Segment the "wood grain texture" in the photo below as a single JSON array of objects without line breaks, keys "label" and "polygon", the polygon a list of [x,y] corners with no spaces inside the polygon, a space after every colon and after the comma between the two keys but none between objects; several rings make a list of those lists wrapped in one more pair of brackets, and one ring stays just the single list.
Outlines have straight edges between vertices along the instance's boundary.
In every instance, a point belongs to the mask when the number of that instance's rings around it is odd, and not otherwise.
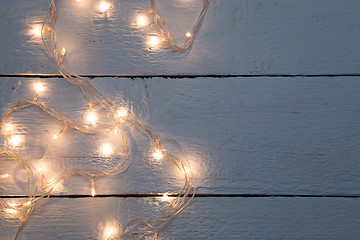
[{"label": "wood grain texture", "polygon": [[[119,103],[123,100],[129,103],[135,114],[163,136],[173,137],[180,142],[188,153],[200,193],[237,194],[334,194],[359,195],[360,126],[359,121],[360,109],[358,91],[360,83],[359,77],[315,78],[303,78],[204,78],[171,80],[160,78],[142,79],[96,78],[92,80],[95,86],[113,101]],[[50,137],[62,127],[34,109],[29,112],[18,113],[15,124],[23,127],[19,130],[26,139],[24,148],[19,150],[25,157],[33,160],[34,164],[43,163],[48,165],[49,169],[56,169],[55,173],[49,170],[50,175],[72,167],[104,169],[114,164],[118,159],[100,157],[97,152],[101,142],[108,141],[116,144],[112,138],[90,136],[74,132],[67,133],[58,143],[49,144]],[[133,163],[126,173],[120,176],[101,179],[97,182],[97,194],[178,192],[182,185],[182,176],[171,164],[155,161],[149,157],[149,147],[147,141],[135,131],[128,131],[133,144]],[[48,90],[39,98],[68,117],[81,122],[87,109],[78,90],[62,79],[43,79]],[[0,100],[2,112],[14,102],[24,98],[33,98],[32,84],[40,79],[19,79],[9,78],[2,80]],[[89,183],[80,179],[73,179],[60,191],[64,194],[89,194]],[[6,185],[2,184],[2,194],[21,194],[25,185],[19,177],[18,182],[10,182]],[[18,167],[12,165],[11,169],[15,173]]]},{"label": "wood grain texture", "polygon": [[[149,8],[149,1],[112,1],[113,7],[105,18],[97,9],[97,2],[93,0],[80,3],[68,0],[59,2],[58,6],[59,14],[57,26],[59,48],[65,46],[68,50],[64,64],[70,72],[92,74],[213,74],[360,74],[360,23],[360,2],[356,0],[306,0],[302,1],[292,0],[212,0],[208,12],[192,49],[188,54],[175,54],[162,47],[149,50],[147,43],[149,36],[156,36],[157,32],[153,25],[146,28],[136,28],[136,14],[145,13]],[[42,0],[15,0],[2,3],[0,14],[1,47],[0,73],[57,73],[56,69],[45,55],[37,39],[28,34],[34,24],[40,24],[46,13],[47,2]],[[190,29],[201,8],[201,1],[182,1],[158,0],[159,10],[177,42],[183,42],[185,33]]]},{"label": "wood grain texture", "polygon": [[[308,199],[300,198],[207,198],[205,199],[194,199],[187,209],[175,217],[167,229],[160,234],[160,239],[259,239],[322,239],[326,240],[345,239],[360,239],[360,232],[359,228],[360,202],[356,199],[331,199],[326,198]],[[115,226],[119,228],[129,220],[138,217],[146,218],[159,215],[167,209],[167,203],[152,198],[128,199],[115,198],[95,199],[51,199],[46,201],[45,206],[37,210],[23,233],[23,238],[27,240],[40,239],[71,239],[75,240],[92,239],[104,239],[104,230],[109,226]],[[0,222],[0,239],[5,240],[12,240],[17,228],[17,222],[9,215],[1,215]]]},{"label": "wood grain texture", "polygon": [[[358,198],[318,197],[324,195],[346,195],[360,196],[359,182],[360,132],[359,77],[254,77],[218,78],[206,77],[175,79],[167,78],[93,78],[92,83],[115,103],[127,102],[137,116],[164,136],[173,137],[183,145],[189,156],[199,194],[226,194],[313,195],[317,197],[249,197],[197,198],[162,232],[161,239],[360,239],[360,205]],[[70,0],[58,1],[57,29],[59,46],[68,48],[64,64],[71,73],[102,75],[141,74],[174,75],[178,74],[255,75],[360,75],[360,1],[356,0],[212,0],[203,24],[190,52],[186,54],[171,53],[163,46],[150,49],[147,43],[149,36],[158,36],[153,24],[139,29],[134,17],[149,10],[149,0],[109,0],[113,6],[106,16],[97,10],[98,1],[88,0],[80,3]],[[33,97],[32,83],[44,80],[47,89],[39,98],[72,120],[83,121],[87,107],[78,90],[61,78],[49,78],[45,79],[4,77],[3,74],[30,73],[58,73],[53,63],[45,55],[38,40],[30,32],[33,25],[40,24],[47,11],[47,0],[13,0],[0,3],[0,111],[2,115],[15,101]],[[156,198],[121,198],[117,197],[93,198],[63,198],[44,199],[24,231],[22,240],[43,239],[105,239],[104,232],[109,224],[119,227],[130,219],[156,217],[166,210],[168,204]],[[36,166],[44,167],[46,176],[53,177],[70,167],[105,169],[112,166],[118,159],[99,155],[99,146],[105,141],[119,148],[121,144],[112,136],[95,136],[69,131],[54,143],[50,139],[62,126],[36,109],[16,113],[16,119],[10,119],[24,142],[16,149]],[[150,158],[148,142],[133,129],[127,128],[133,148],[133,162],[129,169],[122,175],[99,179],[96,183],[97,194],[148,193],[178,192],[182,186],[182,175],[170,164]],[[159,9],[176,41],[181,43],[201,10],[201,1],[157,0]],[[0,180],[0,196],[26,195],[26,178],[24,172],[11,159],[1,158],[0,173],[9,172],[12,178]],[[90,183],[82,178],[73,178],[56,189],[55,194],[90,194]],[[0,240],[14,239],[18,224],[14,216],[2,209],[0,215]],[[10,202],[27,200],[24,198],[5,198]],[[0,136],[0,148],[6,146],[6,140]],[[105,124],[109,121],[106,117],[99,120]]]}]

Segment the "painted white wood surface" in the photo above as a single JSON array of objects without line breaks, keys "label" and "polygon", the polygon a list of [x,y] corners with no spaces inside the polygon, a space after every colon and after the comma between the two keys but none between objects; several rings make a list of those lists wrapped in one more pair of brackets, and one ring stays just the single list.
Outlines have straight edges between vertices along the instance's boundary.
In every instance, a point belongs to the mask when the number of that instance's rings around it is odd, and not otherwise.
[{"label": "painted white wood surface", "polygon": [[[313,78],[202,78],[177,80],[158,78],[144,79],[96,78],[92,81],[104,94],[117,103],[122,99],[128,102],[140,119],[155,129],[163,136],[174,137],[182,144],[189,155],[200,193],[209,193],[296,194],[339,194],[354,195],[359,194],[360,175],[358,171],[360,151],[360,110],[358,90],[360,86],[359,77]],[[103,169],[118,160],[99,156],[98,149],[104,141],[114,141],[105,137],[101,138],[75,132],[70,133],[50,144],[52,136],[62,127],[55,124],[50,118],[40,114],[36,109],[18,114],[15,124],[23,127],[19,130],[25,137],[24,149],[19,148],[22,155],[36,163],[45,163],[49,169],[66,169],[75,167]],[[98,194],[115,193],[140,193],[178,191],[182,186],[182,176],[173,166],[149,157],[149,148],[145,139],[132,130],[134,158],[132,164],[126,173],[119,176],[99,180],[97,184]],[[62,79],[43,79],[48,90],[38,98],[72,119],[81,122],[87,108],[78,90]],[[3,78],[1,90],[1,109],[5,109],[18,100],[33,97],[32,84],[40,79],[27,79]],[[63,193],[75,193],[89,194],[89,183],[76,179],[63,187]],[[10,182],[2,189],[8,194],[20,194],[23,184]],[[20,169],[13,166],[13,171]],[[48,174],[55,174],[50,170]]]},{"label": "painted white wood surface", "polygon": [[[185,211],[176,217],[165,231],[161,233],[160,239],[281,239],[318,239],[329,240],[342,239],[346,240],[359,239],[360,235],[359,225],[360,205],[359,199],[307,198],[196,198]],[[156,199],[148,198],[144,199],[97,198],[93,199],[50,199],[46,201],[46,207],[40,208],[29,223],[23,234],[23,238],[27,240],[44,239],[78,240],[89,239],[104,239],[103,232],[109,226],[122,226],[126,221],[135,217],[147,218],[151,216],[157,215],[166,210],[166,204]],[[15,220],[8,214],[5,219],[2,215],[1,220],[0,236],[1,240],[10,240],[16,231]]]},{"label": "painted white wood surface", "polygon": [[[128,102],[138,116],[162,135],[174,137],[182,143],[189,154],[200,193],[233,194],[241,193],[264,194],[332,194],[359,195],[359,183],[360,134],[359,77],[279,78],[260,77],[256,78],[137,79],[115,78],[96,78],[92,81],[105,95],[118,103],[123,99]],[[243,0],[213,0],[191,51],[184,55],[174,54],[163,48],[149,50],[146,42],[149,35],[156,35],[153,27],[137,29],[134,17],[138,13],[145,13],[149,6],[149,1],[113,1],[113,8],[107,18],[97,12],[94,0],[85,6],[75,5],[69,0],[60,2],[57,30],[59,46],[65,46],[68,50],[64,64],[70,72],[89,74],[297,74],[333,75],[359,74],[360,64],[360,2],[356,0]],[[226,198],[197,198],[171,224],[162,235],[163,239],[359,239],[359,199],[329,198]],[[106,223],[115,219],[120,225],[135,216],[147,217],[165,212],[164,203],[152,198],[103,198],[67,199],[48,199],[37,211],[24,232],[25,239],[103,239],[102,230]],[[14,0],[1,3],[0,14],[0,74],[25,73],[58,73],[45,55],[37,39],[28,34],[32,26],[40,23],[46,12],[47,0]],[[20,113],[18,123],[25,127],[21,130],[25,138],[34,133],[25,143],[32,151],[19,150],[29,158],[47,163],[48,169],[65,169],[71,167],[107,167],[112,161],[99,157],[96,152],[100,140],[90,136],[67,135],[68,145],[61,142],[53,148],[48,147],[48,137],[58,126],[43,115],[35,122],[30,115]],[[141,137],[134,132],[130,132],[138,144],[134,147],[134,162],[124,175],[99,180],[96,185],[97,194],[124,193],[177,192],[181,186],[181,176],[169,165],[149,159],[146,144],[139,144]],[[45,79],[48,91],[40,98],[69,117],[80,120],[86,108],[78,92],[62,79]],[[177,41],[181,41],[200,10],[200,1],[193,3],[158,0],[159,8]],[[0,77],[0,109],[2,113],[15,101],[32,96],[30,85],[38,79]],[[14,181],[1,181],[0,195],[24,194],[24,179],[20,169],[10,162],[1,163],[0,170],[8,168],[18,176]],[[58,194],[89,194],[89,183],[77,177],[58,189]],[[19,223],[3,211],[0,215],[0,239],[12,239]]]},{"label": "painted white wood surface", "polygon": [[[67,55],[64,64],[70,72],[90,74],[137,74],[141,73],[156,74],[181,74],[185,73],[196,74],[359,74],[360,64],[360,17],[359,13],[360,1],[356,0],[243,0],[212,0],[202,27],[190,52],[183,55],[175,54],[163,48],[150,50],[146,43],[149,35],[157,35],[154,26],[138,29],[135,24],[137,13],[146,13],[149,7],[149,0],[133,1],[127,0],[113,1],[113,8],[109,13],[107,18],[96,10],[98,2],[90,0],[79,3],[68,0],[59,2],[59,14],[57,27],[59,47],[67,47]],[[14,0],[3,2],[0,11],[0,38],[1,46],[0,73],[57,73],[56,69],[45,55],[37,39],[28,34],[33,25],[41,22],[46,13],[47,1],[39,0]],[[201,8],[201,1],[190,1],[158,0],[159,10],[177,41],[182,43],[185,33],[190,29]]]}]

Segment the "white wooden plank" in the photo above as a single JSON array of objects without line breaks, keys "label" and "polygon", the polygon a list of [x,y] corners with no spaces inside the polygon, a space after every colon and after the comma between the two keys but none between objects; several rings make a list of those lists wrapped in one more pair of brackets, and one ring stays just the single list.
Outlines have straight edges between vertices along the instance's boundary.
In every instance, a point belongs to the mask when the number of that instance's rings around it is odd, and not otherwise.
[{"label": "white wooden plank", "polygon": [[[360,82],[358,77],[316,78],[202,78],[177,80],[158,78],[132,80],[119,78],[96,78],[92,81],[104,94],[117,103],[122,99],[129,103],[138,117],[157,131],[163,136],[173,137],[180,142],[188,153],[200,193],[302,194],[338,194],[355,195],[359,194],[360,175],[358,171],[360,152],[360,126],[359,119],[360,111],[358,91]],[[74,132],[68,133],[56,144],[50,144],[53,132],[62,128],[45,116],[31,112],[19,113],[13,123],[22,126],[22,132],[26,138],[24,149],[19,148],[21,153],[36,164],[43,162],[52,170],[47,174],[55,174],[72,167],[93,168],[106,168],[118,160],[99,157],[96,152],[104,139],[85,135]],[[147,141],[135,131],[131,131],[134,157],[131,167],[123,175],[98,180],[97,185],[97,194],[137,192],[141,193],[158,192],[178,192],[182,185],[182,175],[169,164],[155,161],[149,157],[149,148]],[[45,81],[47,90],[39,98],[71,119],[82,121],[82,117],[87,108],[78,91],[63,79],[25,79],[3,78],[0,97],[2,113],[13,103],[21,99],[33,97],[32,84],[37,81]],[[89,194],[89,182],[76,178],[63,185],[62,193]],[[2,194],[24,194],[25,183],[19,172],[17,181],[1,184]],[[6,164],[2,163],[1,169],[11,169],[11,175],[20,169],[7,160]]]},{"label": "white wooden plank", "polygon": [[[67,47],[67,54],[64,64],[69,71],[75,73],[137,74],[141,73],[154,74],[330,74],[359,74],[360,64],[360,14],[360,2],[356,0],[339,1],[335,0],[247,0],[243,1],[233,0],[212,0],[203,25],[189,54],[180,54],[169,52],[164,48],[150,51],[146,43],[149,34],[156,34],[154,27],[138,29],[134,23],[136,14],[145,13],[149,8],[149,1],[112,1],[113,7],[106,18],[97,11],[98,1],[83,1],[79,3],[71,0],[58,2],[59,15],[57,28],[59,47]],[[46,13],[48,2],[40,0],[15,0],[3,2],[0,12],[0,40],[1,46],[0,73],[57,73],[55,66],[48,60],[37,40],[28,34],[33,25],[41,22]],[[201,8],[201,1],[180,1],[158,0],[159,9],[175,39],[179,42],[183,41],[184,35],[191,27]]]},{"label": "white wooden plank", "polygon": [[[327,239],[358,239],[360,235],[359,224],[360,204],[358,199],[298,198],[197,198],[180,214],[176,217],[160,236],[160,239]],[[167,204],[157,199],[148,198],[146,199],[96,198],[94,199],[50,199],[40,208],[35,212],[23,233],[23,239],[29,240],[36,239],[65,239],[104,239],[103,232],[107,226],[123,226],[128,220],[138,217],[147,218],[153,216],[157,216],[167,209]],[[17,222],[8,214],[1,214],[0,238],[4,240],[12,239],[17,229]]]}]

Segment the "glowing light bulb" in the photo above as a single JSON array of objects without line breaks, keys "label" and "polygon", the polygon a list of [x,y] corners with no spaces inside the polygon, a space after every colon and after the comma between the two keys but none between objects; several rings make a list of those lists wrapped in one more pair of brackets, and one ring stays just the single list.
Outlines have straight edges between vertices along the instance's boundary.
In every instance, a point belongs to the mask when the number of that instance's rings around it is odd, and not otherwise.
[{"label": "glowing light bulb", "polygon": [[66,53],[66,49],[64,48],[62,48],[61,53],[60,60],[59,58],[59,63],[62,63],[64,59],[64,57]]},{"label": "glowing light bulb", "polygon": [[105,227],[104,232],[104,239],[109,239],[111,236],[116,234],[117,230],[115,226],[111,226],[109,225]]},{"label": "glowing light bulb", "polygon": [[163,154],[161,150],[158,149],[154,151],[152,155],[155,159],[159,160],[163,158],[164,155]]},{"label": "glowing light bulb", "polygon": [[77,2],[81,2],[83,0],[76,0]]},{"label": "glowing light bulb", "polygon": [[36,93],[42,92],[45,91],[45,87],[43,83],[42,82],[38,82],[34,84],[34,89]]},{"label": "glowing light bulb", "polygon": [[0,177],[4,179],[9,177],[9,174],[2,174],[4,175],[0,175]]},{"label": "glowing light bulb", "polygon": [[186,37],[190,38],[192,35],[190,32],[187,32],[186,35]]},{"label": "glowing light bulb", "polygon": [[25,204],[25,205],[30,206],[32,202],[31,201],[27,201]]},{"label": "glowing light bulb", "polygon": [[110,4],[107,2],[103,2],[105,1],[101,2],[99,6],[99,10],[103,12],[107,11],[110,7]]},{"label": "glowing light bulb", "polygon": [[160,38],[158,37],[152,36],[154,37],[149,38],[148,43],[149,46],[152,47],[157,47],[155,46],[159,45],[160,41]]},{"label": "glowing light bulb", "polygon": [[6,212],[10,214],[16,214],[17,212],[17,210],[12,208],[8,208],[7,210],[6,208]]},{"label": "glowing light bulb", "polygon": [[55,134],[52,139],[54,140],[58,139],[58,134]]},{"label": "glowing light bulb", "polygon": [[161,197],[161,201],[170,201],[171,198],[169,197],[167,193],[163,194],[163,196]]},{"label": "glowing light bulb", "polygon": [[113,153],[113,149],[111,145],[109,144],[105,144],[101,147],[100,151],[102,155],[107,156],[111,155]]},{"label": "glowing light bulb", "polygon": [[14,135],[12,136],[11,136],[9,140],[9,144],[15,147],[20,146],[22,142],[22,136],[18,135]]},{"label": "glowing light bulb", "polygon": [[37,38],[40,38],[41,37],[41,33],[42,29],[41,25],[37,25],[33,26],[33,27],[30,32],[30,34]]},{"label": "glowing light bulb", "polygon": [[148,25],[148,18],[142,15],[140,15],[139,17],[138,15],[137,21],[137,25],[141,27],[143,27],[147,25]]},{"label": "glowing light bulb", "polygon": [[114,131],[115,136],[118,132],[118,129],[116,127],[114,130]]},{"label": "glowing light bulb", "polygon": [[125,107],[121,107],[121,108],[117,110],[117,117],[122,118],[124,118],[126,115],[127,117],[128,111]]},{"label": "glowing light bulb", "polygon": [[39,173],[43,173],[44,169],[43,167],[38,167],[37,170]]},{"label": "glowing light bulb", "polygon": [[185,173],[189,173],[190,172],[190,168],[188,167],[184,167],[184,171]]},{"label": "glowing light bulb", "polygon": [[92,197],[95,197],[96,193],[95,188],[95,184],[94,180],[91,180],[91,193]]},{"label": "glowing light bulb", "polygon": [[17,212],[17,210],[13,208],[17,207],[16,206],[16,204],[14,203],[9,203],[8,206],[9,204],[10,208],[7,208],[6,211],[7,213],[12,214],[16,214]]},{"label": "glowing light bulb", "polygon": [[97,121],[98,117],[97,119],[97,115],[94,111],[90,111],[90,113],[89,111],[86,117],[87,123],[91,125],[95,125]]},{"label": "glowing light bulb", "polygon": [[8,124],[2,128],[5,129],[2,131],[6,132],[4,133],[8,135],[12,133],[14,129],[12,125],[10,124]]}]

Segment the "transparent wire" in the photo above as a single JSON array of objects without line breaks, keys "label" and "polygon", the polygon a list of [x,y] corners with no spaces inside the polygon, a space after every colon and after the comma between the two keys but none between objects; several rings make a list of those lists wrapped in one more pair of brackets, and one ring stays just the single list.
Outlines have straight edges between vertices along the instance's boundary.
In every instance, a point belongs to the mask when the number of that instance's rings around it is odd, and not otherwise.
[{"label": "transparent wire", "polygon": [[[111,175],[119,174],[125,171],[131,165],[131,144],[126,132],[121,129],[120,119],[117,115],[118,106],[104,95],[86,78],[67,72],[62,65],[66,52],[57,48],[56,30],[56,0],[49,0],[49,9],[41,27],[41,42],[48,56],[52,59],[62,77],[78,88],[81,92],[91,111],[94,108],[101,109],[114,119],[114,124],[105,125],[87,126],[69,119],[44,102],[39,101],[37,92],[33,99],[26,99],[16,102],[2,117],[0,121],[0,130],[4,127],[9,118],[16,112],[32,107],[36,107],[64,126],[57,135],[66,133],[69,129],[93,135],[102,135],[117,130],[123,143],[120,151],[113,152],[121,159],[114,167],[105,170],[91,169],[70,169],[63,172],[53,181],[48,182],[43,174],[35,168],[30,161],[20,156],[14,148],[0,149],[0,156],[7,155],[21,166],[27,174],[27,184],[28,198],[25,203],[10,206],[6,201],[0,198],[1,207],[16,210],[17,216],[21,222],[15,238],[20,240],[22,231],[29,220],[31,215],[41,199],[48,197],[52,194],[56,186],[75,176],[80,176],[90,180],[91,195],[95,195],[95,183],[97,179]],[[131,220],[125,224],[119,233],[111,235],[108,239],[142,239],[150,236],[154,239],[158,239],[159,234],[169,223],[173,218],[187,206],[194,196],[196,189],[193,183],[193,175],[183,148],[175,139],[160,137],[156,131],[139,120],[131,111],[120,118],[141,133],[150,143],[152,149],[162,152],[164,161],[171,161],[184,176],[184,185],[182,189],[172,201],[165,213],[157,218],[142,219],[138,218]],[[192,29],[191,36],[187,38],[181,47],[175,44],[161,16],[157,13],[156,0],[150,0],[151,8],[147,14],[152,16],[157,28],[171,50],[182,52],[188,51],[191,47],[194,39],[202,23],[210,1],[204,0],[203,8]],[[165,143],[171,144],[180,154],[173,154],[162,148]],[[5,131],[1,133],[10,139],[10,134]]]}]

